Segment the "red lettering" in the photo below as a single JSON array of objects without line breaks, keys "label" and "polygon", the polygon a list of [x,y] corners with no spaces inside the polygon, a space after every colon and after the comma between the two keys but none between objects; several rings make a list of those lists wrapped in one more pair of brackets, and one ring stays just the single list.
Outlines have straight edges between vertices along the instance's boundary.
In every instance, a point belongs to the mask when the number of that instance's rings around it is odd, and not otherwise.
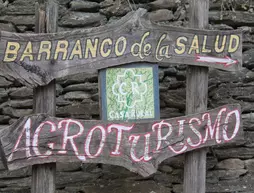
[{"label": "red lettering", "polygon": [[[225,141],[229,141],[233,139],[235,137],[239,130],[240,126],[240,112],[238,110],[234,110],[230,112],[229,112],[226,117],[225,120],[225,122],[223,128],[223,137]],[[229,139],[228,134],[228,125],[230,116],[234,114],[235,116],[235,125],[234,130],[231,137]]]},{"label": "red lettering", "polygon": [[110,153],[112,155],[117,156],[121,155],[121,152],[119,152],[120,146],[121,146],[122,136],[123,131],[131,131],[134,125],[130,126],[130,127],[122,125],[117,124],[113,124],[109,126],[108,125],[107,131],[108,129],[108,133],[111,133],[113,129],[115,129],[117,133],[116,134],[116,143],[115,150]]},{"label": "red lettering", "polygon": [[226,108],[222,108],[219,112],[214,123],[214,125],[212,125],[212,123],[211,118],[209,113],[207,113],[203,114],[202,119],[202,121],[204,121],[206,116],[207,118],[206,134],[203,140],[203,144],[204,143],[208,140],[208,136],[210,135],[210,138],[213,139],[214,139],[214,135],[215,135],[216,141],[219,145],[221,143],[220,134],[219,136],[220,132],[219,134],[220,127],[221,123],[220,125],[222,114],[224,111],[225,113],[227,109]]},{"label": "red lettering", "polygon": [[[181,143],[176,143],[175,145],[171,146],[169,146],[170,150],[172,151],[176,154],[178,154],[182,153],[187,150],[187,147],[184,142],[179,142]],[[184,124],[186,120],[182,120],[178,121],[179,125],[178,136],[181,137],[179,136],[183,135],[184,128]],[[180,150],[175,150],[178,149]]]},{"label": "red lettering", "polygon": [[[106,137],[106,132],[104,128],[105,127],[100,126],[96,126],[92,128],[89,132],[86,139],[85,146],[85,151],[86,155],[90,158],[94,158],[98,157],[101,153],[105,143]],[[99,147],[96,153],[93,156],[90,152],[90,147],[91,139],[95,130],[100,130],[101,134],[101,138],[100,142]]]},{"label": "red lettering", "polygon": [[[68,142],[69,141],[72,147],[74,152],[78,159],[82,161],[86,161],[86,160],[85,156],[79,155],[78,150],[74,141],[74,139],[83,134],[84,130],[84,129],[83,125],[79,122],[74,120],[68,119],[67,120],[63,120],[58,123],[58,128],[62,128],[62,125],[65,124],[63,137],[62,150],[58,151],[58,153],[65,154],[67,153],[66,148],[66,146]],[[69,128],[70,124],[74,124],[78,126],[79,128],[79,132],[76,134],[69,136]]]},{"label": "red lettering", "polygon": [[[42,155],[38,148],[38,142],[40,133],[44,125],[48,124],[50,127],[50,132],[52,132],[56,131],[56,125],[53,123],[49,121],[47,121],[42,123],[37,127],[37,129],[35,131],[33,139],[33,150],[35,154],[36,155],[41,157],[42,158],[48,157],[48,156],[52,154],[52,151],[49,150],[47,151]],[[54,147],[54,143],[48,143],[48,147],[51,149],[55,148]]]},{"label": "red lettering", "polygon": [[[30,148],[30,133],[31,123],[31,119],[29,118],[26,122],[20,135],[19,136],[17,141],[10,155],[7,160],[8,160],[8,162],[12,161],[13,157],[13,153],[19,151],[24,151],[25,149],[26,155],[27,158],[31,157]],[[24,133],[25,131],[25,141],[26,147],[20,148],[18,148],[18,146],[22,137]]]},{"label": "red lettering", "polygon": [[137,158],[135,149],[137,145],[138,141],[140,137],[140,135],[131,135],[129,136],[129,140],[131,143],[131,147],[130,152],[132,160],[135,162],[146,161],[144,162],[151,160],[152,158],[153,157],[149,156],[150,148],[150,138],[151,134],[149,133],[148,133],[144,135],[145,139],[144,150],[144,155],[139,158]]},{"label": "red lettering", "polygon": [[201,121],[197,118],[191,118],[189,122],[189,126],[191,130],[195,133],[199,140],[195,145],[190,137],[187,138],[187,143],[192,147],[197,147],[201,144],[202,140],[202,136],[200,132],[193,126],[192,122],[195,121],[196,121],[198,125],[201,125]]}]

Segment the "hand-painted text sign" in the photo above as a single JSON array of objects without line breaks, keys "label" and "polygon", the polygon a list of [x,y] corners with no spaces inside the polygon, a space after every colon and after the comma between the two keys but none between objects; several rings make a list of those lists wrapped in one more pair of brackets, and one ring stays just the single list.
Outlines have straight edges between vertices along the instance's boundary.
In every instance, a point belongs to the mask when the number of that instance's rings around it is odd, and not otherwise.
[{"label": "hand-painted text sign", "polygon": [[123,64],[135,62],[145,62],[158,63],[161,65],[167,65],[170,63],[176,63],[192,65],[212,67],[232,71],[236,71],[240,69],[242,61],[242,35],[241,31],[213,31],[192,29],[158,25],[151,22],[147,17],[145,9],[140,9],[127,15],[117,22],[104,26],[81,31],[63,32],[55,34],[20,34],[1,31],[0,52],[1,68],[4,75],[8,75],[15,78],[19,77],[20,81],[30,86],[43,85],[49,83],[52,79],[82,72],[87,72]]},{"label": "hand-painted text sign", "polygon": [[152,119],[160,119],[159,98],[159,89],[158,66],[150,64],[139,64],[125,65],[120,67],[114,68],[108,68],[101,71],[100,82],[100,87],[102,102],[102,120],[129,120]]},{"label": "hand-painted text sign", "polygon": [[136,123],[122,122],[85,121],[69,119],[62,119],[48,116],[44,114],[33,115],[22,118],[8,128],[2,130],[0,134],[1,144],[1,156],[9,170],[13,170],[30,165],[54,162],[76,162],[81,161],[87,163],[104,163],[122,166],[143,176],[147,176],[155,172],[159,163],[168,158],[185,152],[204,147],[232,142],[242,138],[240,106],[236,104],[224,106],[204,113],[194,114],[183,117],[154,121],[141,121]]}]

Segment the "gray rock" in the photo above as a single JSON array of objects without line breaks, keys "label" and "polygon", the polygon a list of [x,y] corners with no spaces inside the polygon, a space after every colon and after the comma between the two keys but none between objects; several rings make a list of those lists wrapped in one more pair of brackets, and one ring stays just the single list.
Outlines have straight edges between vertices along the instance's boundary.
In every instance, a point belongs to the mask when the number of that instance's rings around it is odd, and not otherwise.
[{"label": "gray rock", "polygon": [[73,163],[57,163],[56,166],[56,171],[59,172],[70,172],[77,171],[81,170],[81,162],[75,162]]},{"label": "gray rock", "polygon": [[152,10],[163,9],[174,9],[178,7],[180,5],[181,1],[182,0],[156,0],[148,4],[149,6]]},{"label": "gray rock", "polygon": [[56,98],[56,105],[59,106],[64,106],[69,105],[73,102],[65,100],[63,95],[62,95]]},{"label": "gray rock", "polygon": [[219,149],[214,149],[214,151],[218,159],[224,159],[233,158],[246,159],[250,159],[254,157],[254,148],[238,147],[234,147],[236,148]]},{"label": "gray rock", "polygon": [[26,115],[32,114],[33,110],[31,109],[14,109],[10,107],[4,107],[2,111],[3,111],[3,113],[10,116],[10,117],[19,118]]},{"label": "gray rock", "polygon": [[60,84],[56,84],[56,96],[60,96],[58,95],[62,94],[63,90],[63,88]]},{"label": "gray rock", "polygon": [[225,83],[236,82],[240,82],[244,80],[246,76],[246,72],[247,74],[249,71],[248,69],[244,69],[240,71],[230,72],[220,70],[216,69],[210,69],[209,72],[209,82],[211,85],[211,82],[215,84],[216,83]]},{"label": "gray rock", "polygon": [[103,179],[112,179],[110,180],[117,179],[115,180],[120,179],[125,179],[129,178],[129,179],[133,177],[134,178],[138,175],[136,174],[132,172],[131,172],[125,168],[120,166],[106,165],[106,164],[102,166],[102,170],[101,172],[103,175],[104,176]]},{"label": "gray rock", "polygon": [[57,108],[57,116],[64,117],[73,116],[90,115],[98,115],[99,113],[99,104],[96,102],[89,104],[77,104],[69,105]]},{"label": "gray rock", "polygon": [[254,179],[248,176],[245,177],[247,178],[243,177],[235,180],[224,180],[217,182],[219,183],[213,184],[207,183],[206,186],[206,191],[210,193],[238,193],[236,192],[246,193],[249,191],[250,191],[249,193],[253,192],[253,185]]},{"label": "gray rock", "polygon": [[233,3],[221,0],[212,0],[208,1],[210,2],[209,6],[210,10],[219,10],[223,8],[223,10],[230,10],[234,9],[235,10],[239,10],[248,11],[248,9],[249,9],[251,5],[252,4],[245,0],[238,0]]},{"label": "gray rock", "polygon": [[216,30],[233,30],[234,28],[225,24],[214,24],[216,25],[212,25],[211,28],[211,29]]},{"label": "gray rock", "polygon": [[111,181],[111,180],[107,181],[103,181],[97,180],[97,183],[83,185],[85,184],[80,184],[79,186],[75,185],[70,185],[64,189],[66,192],[71,193],[83,192],[96,193],[102,192],[105,193],[169,193],[171,192],[171,188],[166,187],[162,185],[151,180],[149,180],[131,181],[122,179],[118,179],[118,180]]},{"label": "gray rock", "polygon": [[78,172],[58,172],[56,176],[56,186],[59,187],[65,187],[67,185],[77,183],[88,183],[94,181],[101,176],[101,174],[95,173],[87,173],[80,171],[76,171]]},{"label": "gray rock", "polygon": [[83,99],[81,103],[84,104],[90,104],[94,102],[91,98],[85,98],[87,99]]},{"label": "gray rock", "polygon": [[9,102],[9,106],[13,107],[14,108],[19,108],[17,109],[22,108],[32,108],[33,104],[33,100],[32,99],[28,99],[26,100],[10,100]]},{"label": "gray rock", "polygon": [[10,98],[13,99],[17,99],[32,98],[33,94],[33,90],[30,88],[24,87],[19,88],[15,89],[9,93]]},{"label": "gray rock", "polygon": [[172,173],[173,169],[173,168],[167,165],[163,165],[161,164],[158,169],[160,172],[167,173]]},{"label": "gray rock", "polygon": [[9,122],[10,118],[9,116],[5,115],[0,115],[0,122],[1,124],[5,124]]},{"label": "gray rock", "polygon": [[13,84],[13,83],[7,80],[3,77],[0,77],[0,87],[8,87]]},{"label": "gray rock", "polygon": [[[101,167],[97,166],[99,165],[95,163],[82,163],[81,167],[82,171],[92,173],[102,172],[102,167],[105,168],[104,165]],[[107,166],[110,167],[110,165],[106,165],[107,168]]]},{"label": "gray rock", "polygon": [[235,170],[236,169],[244,169],[244,161],[243,161],[239,159],[225,159],[227,160],[220,161],[216,166],[217,169]]},{"label": "gray rock", "polygon": [[95,2],[87,1],[79,0],[75,0],[71,2],[70,3],[70,10],[75,11],[81,11],[92,12],[96,12],[98,11],[100,6],[99,3]]},{"label": "gray rock", "polygon": [[150,20],[155,22],[170,21],[174,19],[174,17],[173,12],[167,9],[159,9],[161,10],[157,10],[149,13],[149,16]]},{"label": "gray rock", "polygon": [[179,81],[175,78],[177,77],[172,77],[166,76],[161,84],[161,85],[166,86],[170,89],[167,90],[175,90],[180,88],[184,88],[185,86],[185,81]]},{"label": "gray rock", "polygon": [[59,79],[56,81],[63,86],[64,87],[65,87],[72,84],[77,84],[81,83],[90,82],[94,83],[98,82],[98,77],[97,73],[95,74],[91,74],[79,73],[81,74],[76,74],[71,76],[67,76]]},{"label": "gray rock", "polygon": [[173,187],[173,192],[176,193],[182,193],[183,191],[183,185],[181,184],[174,184]]},{"label": "gray rock", "polygon": [[244,130],[248,130],[253,131],[254,129],[254,113],[250,113],[246,114],[242,114],[242,117]]},{"label": "gray rock", "polygon": [[69,92],[64,95],[64,99],[69,100],[80,100],[87,99],[91,98],[91,95],[89,93],[81,91],[72,91],[74,92]]},{"label": "gray rock", "polygon": [[165,101],[164,102],[168,105],[168,106],[172,108],[176,108],[180,110],[185,110],[185,104],[186,98],[185,93],[186,95],[185,89],[179,89],[177,90],[166,92],[164,92],[160,94],[160,99]]},{"label": "gray rock", "polygon": [[176,108],[169,108],[167,107],[165,108],[160,109],[160,116],[163,120],[163,118],[167,118],[171,117],[169,118],[183,116],[184,114],[178,111],[180,110]]},{"label": "gray rock", "polygon": [[[162,92],[167,92],[169,88],[169,87],[163,85],[162,87],[160,84],[159,89],[159,91]],[[159,102],[163,102],[165,101],[161,101]]]},{"label": "gray rock", "polygon": [[16,32],[15,26],[11,23],[0,23],[0,30],[3,31]]},{"label": "gray rock", "polygon": [[222,23],[226,24],[235,28],[241,26],[254,26],[254,17],[253,13],[244,12],[238,11],[210,11],[209,14],[209,20],[211,23],[215,23],[217,24]]},{"label": "gray rock", "polygon": [[6,180],[7,179],[0,179],[0,187],[4,187],[19,188],[27,189],[30,188],[31,182],[31,177],[28,177],[24,178],[14,178]]},{"label": "gray rock", "polygon": [[245,51],[243,54],[243,66],[249,69],[250,70],[254,69],[254,49],[252,49]]},{"label": "gray rock", "polygon": [[101,10],[100,8],[100,13],[101,13],[109,17],[114,16],[123,16],[127,14],[127,13],[131,11],[131,9],[128,3],[128,1],[124,0],[105,0],[100,3]]},{"label": "gray rock", "polygon": [[248,171],[248,172],[253,174],[254,172],[254,159],[249,159],[244,161],[245,165],[245,167]]},{"label": "gray rock", "polygon": [[159,82],[162,82],[164,78],[164,71],[160,69],[159,70]]},{"label": "gray rock", "polygon": [[18,0],[17,4],[15,0],[14,3],[10,5],[3,10],[4,11],[6,15],[34,15],[35,13],[35,1],[29,0],[28,2],[22,1],[25,3],[18,5],[18,2],[21,2],[19,1]]},{"label": "gray rock", "polygon": [[13,118],[9,120],[9,125],[10,125],[18,121],[18,119]]},{"label": "gray rock", "polygon": [[31,175],[31,168],[29,167],[25,167],[27,168],[24,168],[12,171],[4,170],[6,171],[1,171],[0,174],[0,179],[4,179],[17,178],[27,177]]},{"label": "gray rock", "polygon": [[170,184],[181,183],[183,180],[183,170],[177,169],[176,170],[172,170],[174,171],[170,174],[167,174],[159,172],[156,172],[156,175],[155,173],[153,177],[155,181],[156,182],[162,184],[166,186],[170,186]]},{"label": "gray rock", "polygon": [[207,170],[213,169],[216,165],[218,161],[216,157],[207,156],[207,161],[206,166]]},{"label": "gray rock", "polygon": [[10,187],[5,187],[7,188],[2,188],[1,187],[0,192],[5,193],[31,193],[31,192],[30,188],[26,187],[26,188]]},{"label": "gray rock", "polygon": [[64,88],[63,90],[64,92],[75,91],[92,91],[94,92],[98,90],[98,83],[93,83],[85,82],[87,83],[76,84],[70,85]]},{"label": "gray rock", "polygon": [[250,131],[245,131],[244,134],[244,142],[245,142],[244,146],[247,147],[252,147],[253,149],[254,145],[254,132]]},{"label": "gray rock", "polygon": [[166,164],[174,168],[175,169],[183,169],[184,165],[185,156],[183,155],[177,155],[179,156],[172,157],[164,161],[163,164]]},{"label": "gray rock", "polygon": [[16,15],[18,16],[14,15],[3,15],[5,16],[0,16],[0,20],[2,20],[6,22],[11,22],[18,26],[21,25],[30,26],[34,26],[35,16],[33,15]]},{"label": "gray rock", "polygon": [[93,95],[92,94],[91,99],[94,101],[99,101],[99,94],[97,93]]},{"label": "gray rock", "polygon": [[4,102],[8,100],[8,93],[4,88],[0,88],[0,102]]},{"label": "gray rock", "polygon": [[167,76],[175,76],[177,73],[177,71],[175,67],[170,67],[168,68],[167,68],[163,70],[166,77]]},{"label": "gray rock", "polygon": [[185,7],[179,6],[175,12],[174,13],[174,19],[179,21],[183,21],[186,20],[187,16],[186,10]]},{"label": "gray rock", "polygon": [[207,173],[207,177],[214,176],[220,180],[230,180],[237,179],[242,175],[247,173],[247,170],[243,169],[236,169],[234,170],[218,170],[208,171]]},{"label": "gray rock", "polygon": [[244,86],[244,88],[241,84],[239,87],[237,83],[232,83],[230,84],[222,84],[218,86],[218,88],[213,89],[213,91],[209,93],[209,97],[210,97],[216,100],[227,98],[234,98],[236,99],[240,97],[240,101],[241,100],[244,98],[248,99],[246,96],[254,94],[254,91],[253,86]]},{"label": "gray rock", "polygon": [[254,81],[254,71],[250,71],[246,73],[246,78],[245,79],[247,82]]},{"label": "gray rock", "polygon": [[58,0],[56,1],[60,4],[58,5],[66,5],[72,1],[73,0]]},{"label": "gray rock", "polygon": [[69,12],[69,13],[65,15],[61,18],[59,22],[59,26],[66,27],[85,27],[87,26],[92,27],[96,27],[102,25],[103,25],[107,22],[107,18],[104,16],[98,13],[93,13],[75,12]]},{"label": "gray rock", "polygon": [[186,79],[186,72],[184,71],[178,71],[176,75],[177,82],[178,81],[185,81]]}]

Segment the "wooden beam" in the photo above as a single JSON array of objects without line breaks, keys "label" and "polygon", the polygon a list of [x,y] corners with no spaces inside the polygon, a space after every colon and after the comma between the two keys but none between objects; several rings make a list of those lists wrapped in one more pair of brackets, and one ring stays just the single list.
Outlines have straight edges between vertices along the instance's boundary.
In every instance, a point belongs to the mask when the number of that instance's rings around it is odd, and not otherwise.
[{"label": "wooden beam", "polygon": [[[241,126],[240,104],[234,104],[225,106],[202,113],[194,114],[182,117],[160,120],[138,120],[134,122],[118,121],[80,120],[52,117],[46,114],[39,114],[27,116],[18,120],[16,123],[3,130],[0,134],[2,149],[9,170],[17,169],[34,164],[38,164],[54,162],[68,162],[101,163],[122,166],[134,172],[136,172],[144,176],[148,176],[155,172],[159,164],[166,159],[199,148],[235,142],[243,138],[243,134]],[[39,178],[42,184],[43,178]],[[42,175],[44,178],[46,171]]]},{"label": "wooden beam", "polygon": [[[205,111],[207,108],[208,82],[208,67],[198,67],[188,66],[187,69],[186,99],[186,113],[189,114]],[[205,148],[203,149],[186,153],[185,157],[184,172],[184,193],[205,193],[206,187],[206,155],[207,151]],[[198,29],[204,29],[208,27],[209,0],[190,0],[190,9],[189,7],[190,15],[190,27]]]},{"label": "wooden beam", "polygon": [[[31,193],[55,193],[55,181],[56,163],[46,163],[48,164],[37,165],[33,165],[32,170],[32,178]],[[46,1],[41,1],[36,3],[36,27],[35,33],[43,33],[47,32],[51,33],[57,31],[57,27],[58,7],[56,3],[51,0]],[[34,89],[34,113],[46,113],[53,116],[55,115],[56,103],[56,93],[55,80],[52,80],[48,85],[44,86],[40,86]]]},{"label": "wooden beam", "polygon": [[159,25],[151,22],[145,9],[140,9],[126,15],[122,19],[115,23],[99,27],[76,31],[62,32],[55,34],[20,34],[1,31],[0,38],[0,75],[17,79],[21,82],[31,87],[46,85],[53,79],[84,72],[89,73],[102,69],[115,66],[137,62],[147,62],[159,64],[161,66],[167,66],[172,63],[211,67],[221,69],[228,71],[237,71],[241,69],[242,59],[242,31],[238,30],[229,30],[225,31],[217,30],[207,30],[175,27]]}]

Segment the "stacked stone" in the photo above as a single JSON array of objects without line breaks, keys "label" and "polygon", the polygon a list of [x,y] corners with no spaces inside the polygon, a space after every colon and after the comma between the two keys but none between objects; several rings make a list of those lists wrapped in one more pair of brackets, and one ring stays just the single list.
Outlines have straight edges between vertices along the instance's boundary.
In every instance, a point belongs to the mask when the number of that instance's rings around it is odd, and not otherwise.
[{"label": "stacked stone", "polygon": [[[207,160],[207,193],[230,193],[234,192],[249,193],[253,192],[254,176],[254,37],[253,33],[254,19],[253,9],[254,5],[251,0],[226,1],[222,0],[210,0],[210,10],[209,15],[210,29],[219,29],[224,30],[239,29],[243,30],[243,69],[238,72],[227,72],[211,69],[209,73],[209,95],[208,108],[214,108],[225,104],[240,103],[242,107],[242,114],[245,139],[234,144],[210,148]],[[84,164],[80,163],[70,164],[57,164],[57,193],[75,193],[80,192],[96,193],[100,192],[107,193],[178,193],[182,192],[184,156],[182,155],[165,161],[161,164],[157,173],[147,178],[143,178],[120,167],[98,164]],[[79,0],[59,0],[60,7],[59,16],[59,31],[73,30],[100,26],[118,20],[127,13],[140,7],[147,9],[151,20],[162,24],[178,26],[188,26],[188,0],[182,0]],[[79,74],[57,80],[57,117],[70,117],[80,119],[99,119],[98,74]],[[186,65],[171,65],[166,68],[159,68],[161,118],[177,117],[185,114]],[[20,117],[32,113],[32,100],[33,96],[32,89],[26,87],[14,80],[9,80],[0,76],[0,129],[14,122]],[[22,33],[34,33],[35,0],[0,0],[0,30]],[[0,192],[11,193],[15,192],[20,193],[30,192],[31,174],[31,168],[25,168],[20,170],[11,172],[5,171],[0,171]]]}]

